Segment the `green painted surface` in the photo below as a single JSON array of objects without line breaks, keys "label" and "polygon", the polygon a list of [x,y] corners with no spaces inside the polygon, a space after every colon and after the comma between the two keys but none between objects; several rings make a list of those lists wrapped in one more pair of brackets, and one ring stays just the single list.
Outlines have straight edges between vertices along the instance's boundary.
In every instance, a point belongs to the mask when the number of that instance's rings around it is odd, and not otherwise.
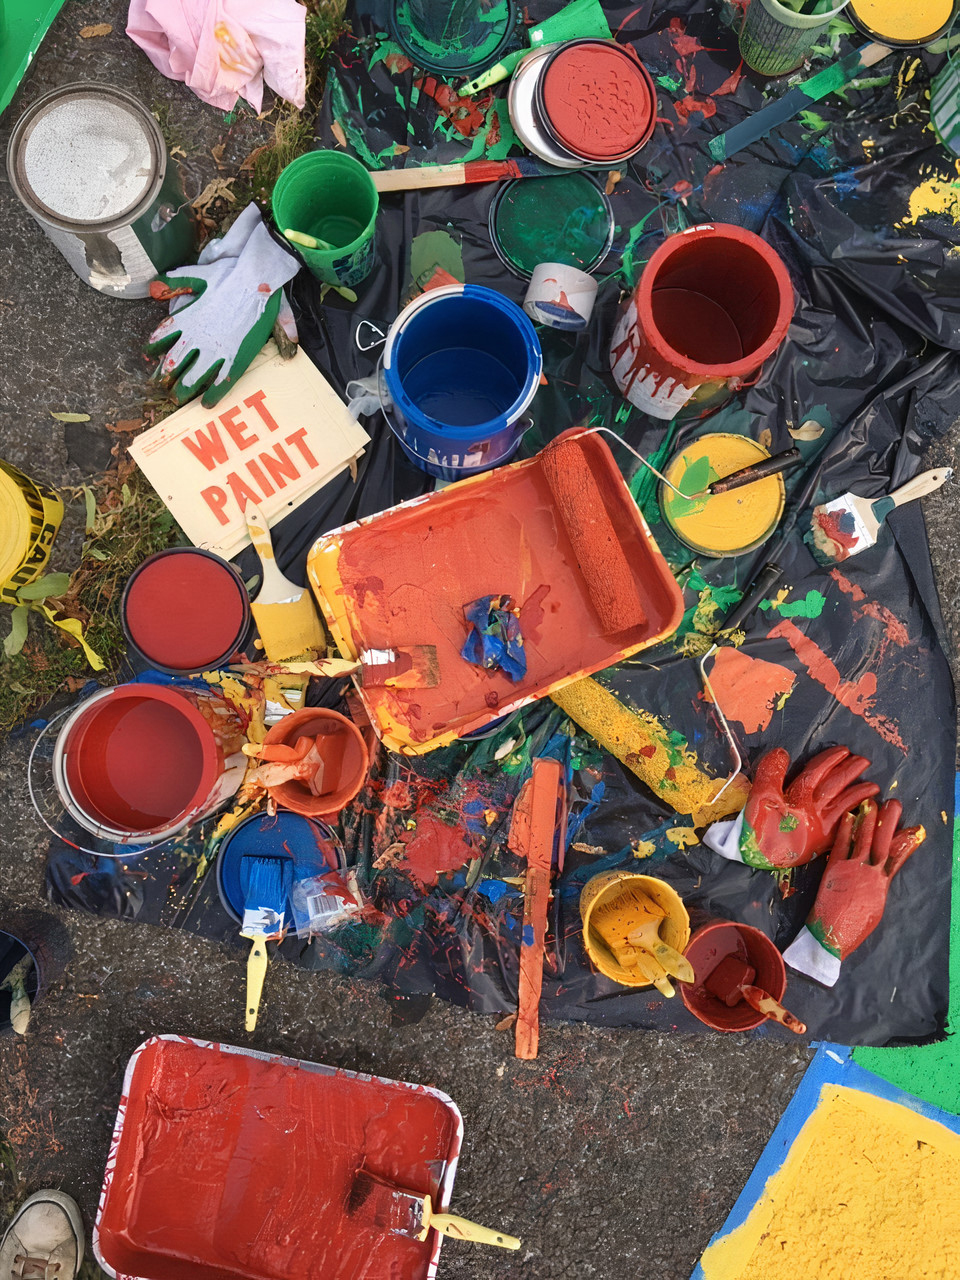
[{"label": "green painted surface", "polygon": [[826,597],[817,590],[810,590],[803,599],[789,602],[785,601],[778,605],[772,600],[764,600],[759,607],[764,612],[776,609],[782,617],[788,618],[801,617],[811,619],[818,618],[822,613],[826,603]]},{"label": "green painted surface", "polygon": [[529,275],[540,262],[556,262],[588,272],[604,255],[612,235],[612,218],[606,201],[597,186],[583,174],[572,172],[561,176],[517,180],[502,192],[494,219],[494,235],[506,257],[520,271]]},{"label": "green painted surface", "polygon": [[418,282],[422,276],[433,273],[435,267],[440,267],[462,283],[465,279],[461,245],[446,231],[442,229],[423,233],[415,237],[411,243],[410,256],[410,274],[413,281]]}]

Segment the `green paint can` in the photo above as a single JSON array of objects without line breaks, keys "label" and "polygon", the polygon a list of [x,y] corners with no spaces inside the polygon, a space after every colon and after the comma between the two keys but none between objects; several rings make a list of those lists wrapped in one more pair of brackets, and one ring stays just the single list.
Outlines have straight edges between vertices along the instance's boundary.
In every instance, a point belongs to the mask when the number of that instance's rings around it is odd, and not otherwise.
[{"label": "green paint can", "polygon": [[799,13],[774,0],[750,0],[745,16],[739,39],[739,52],[747,66],[764,76],[775,77],[794,71],[801,65],[812,48],[826,31],[831,21],[844,10],[849,0],[842,0],[827,12]]},{"label": "green paint can", "polygon": [[391,34],[416,67],[450,77],[475,74],[493,65],[513,42],[520,48],[516,0],[395,0],[390,11]]},{"label": "green paint can", "polygon": [[930,120],[937,137],[943,146],[955,156],[960,156],[960,64],[951,51],[944,65],[932,79],[930,91]]},{"label": "green paint can", "polygon": [[596,182],[584,173],[572,171],[558,176],[519,179],[503,185],[491,206],[489,221],[491,241],[504,264],[517,275],[528,280],[539,263],[556,263],[588,273],[598,267],[607,255],[613,242],[615,223],[609,200]]},{"label": "green paint can", "polygon": [[273,190],[272,209],[274,220],[281,233],[292,231],[300,236],[325,243],[328,247],[307,247],[298,241],[293,246],[312,274],[321,282],[348,288],[365,279],[374,266],[376,221],[379,205],[379,196],[370,173],[359,161],[341,151],[317,150],[298,157],[283,170]]}]

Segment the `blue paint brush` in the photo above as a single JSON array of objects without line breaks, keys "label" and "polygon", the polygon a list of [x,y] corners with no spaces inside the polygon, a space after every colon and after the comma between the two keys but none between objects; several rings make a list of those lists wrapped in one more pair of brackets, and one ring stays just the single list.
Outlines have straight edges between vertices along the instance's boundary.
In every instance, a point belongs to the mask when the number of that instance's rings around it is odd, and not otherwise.
[{"label": "blue paint brush", "polygon": [[280,936],[284,927],[287,901],[292,887],[294,864],[292,858],[252,855],[244,855],[240,865],[240,880],[244,903],[244,911],[241,936],[253,939],[248,959],[245,1027],[248,1032],[255,1030],[267,964],[266,939]]}]

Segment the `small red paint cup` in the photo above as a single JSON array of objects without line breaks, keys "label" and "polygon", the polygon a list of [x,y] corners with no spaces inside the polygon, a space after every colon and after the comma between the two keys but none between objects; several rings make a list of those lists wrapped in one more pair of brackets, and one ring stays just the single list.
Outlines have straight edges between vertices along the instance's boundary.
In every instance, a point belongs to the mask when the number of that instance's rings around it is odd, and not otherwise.
[{"label": "small red paint cup", "polygon": [[252,632],[252,619],[248,596],[243,580],[231,564],[210,552],[194,547],[179,547],[160,552],[144,561],[129,578],[121,601],[121,622],[129,647],[154,669],[174,675],[198,674],[228,664],[249,642]]},{"label": "small red paint cup", "polygon": [[353,721],[335,711],[319,707],[306,707],[287,715],[269,730],[264,739],[265,744],[295,746],[300,738],[315,738],[324,763],[321,795],[314,795],[304,782],[292,780],[267,789],[278,805],[304,816],[314,818],[333,818],[356,797],[366,781],[369,767],[369,757],[365,740],[361,731]]},{"label": "small red paint cup", "polygon": [[[635,154],[650,140],[656,123],[656,90],[651,76],[633,53],[611,40],[584,38],[562,43],[546,59],[535,89],[536,110],[550,138],[562,151],[576,159],[593,163],[623,162]],[[589,103],[589,111],[582,110],[583,102]]]},{"label": "small red paint cup", "polygon": [[715,921],[697,930],[683,953],[694,968],[695,982],[679,984],[682,1000],[691,1013],[707,1026],[722,1032],[748,1031],[760,1026],[766,1018],[742,1000],[731,1006],[710,992],[705,985],[718,965],[729,956],[744,962],[757,971],[752,983],[781,1002],[786,989],[786,972],[783,959],[773,942],[756,927],[729,921]]}]

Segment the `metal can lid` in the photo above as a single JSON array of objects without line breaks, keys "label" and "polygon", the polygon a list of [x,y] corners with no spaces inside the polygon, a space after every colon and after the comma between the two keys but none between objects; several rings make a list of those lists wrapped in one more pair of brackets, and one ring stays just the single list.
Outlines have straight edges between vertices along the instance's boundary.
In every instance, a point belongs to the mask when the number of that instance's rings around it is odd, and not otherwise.
[{"label": "metal can lid", "polygon": [[892,3],[888,0],[851,0],[848,13],[854,24],[873,40],[897,47],[917,47],[931,42],[945,33],[955,12],[954,0],[913,0],[909,3]]},{"label": "metal can lid", "polygon": [[551,55],[558,46],[546,45],[527,55],[517,66],[509,85],[507,102],[511,122],[519,140],[533,154],[559,168],[578,169],[584,167],[588,162],[560,149],[544,128],[536,103],[538,81]]},{"label": "metal can lid", "polygon": [[530,277],[535,267],[542,262],[558,263],[588,272],[597,267],[609,251],[614,235],[614,219],[609,201],[596,183],[584,173],[573,172],[553,177],[519,179],[502,186],[491,208],[489,227],[492,243],[508,267],[524,277]]},{"label": "metal can lid", "polygon": [[46,96],[21,119],[12,138],[8,169],[22,199],[40,214],[59,221],[97,227],[139,214],[145,199],[151,198],[165,167],[162,136],[144,107],[129,95],[102,85],[71,85]]},{"label": "metal can lid", "polygon": [[418,68],[448,76],[471,75],[492,66],[513,41],[518,23],[517,0],[393,0],[390,12],[391,34]]},{"label": "metal can lid", "polygon": [[582,39],[563,44],[552,53],[539,82],[537,102],[543,122],[555,142],[588,161],[611,162],[628,158],[644,145],[653,131],[656,113],[656,95],[651,78],[636,58],[613,41]]}]

